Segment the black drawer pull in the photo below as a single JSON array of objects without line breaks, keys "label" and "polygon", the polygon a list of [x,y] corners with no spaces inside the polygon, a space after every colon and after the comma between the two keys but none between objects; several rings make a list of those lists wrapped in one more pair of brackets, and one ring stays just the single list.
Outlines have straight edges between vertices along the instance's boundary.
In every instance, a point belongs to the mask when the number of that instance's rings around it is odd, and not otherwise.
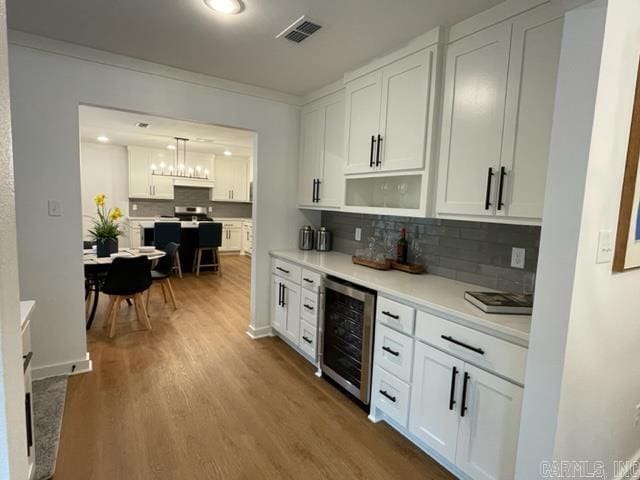
[{"label": "black drawer pull", "polygon": [[470,375],[466,372],[465,371],[464,375],[462,398],[461,412],[459,416],[464,417],[465,413],[468,409],[466,404],[467,398],[467,394],[468,380],[470,379]]},{"label": "black drawer pull", "polygon": [[399,352],[392,350],[390,347],[384,346],[383,345],[382,349],[387,352],[397,357],[398,355],[399,357]]},{"label": "black drawer pull", "polygon": [[304,307],[309,310],[312,311],[314,310],[314,307],[311,306],[306,304],[303,304]]},{"label": "black drawer pull", "polygon": [[379,390],[379,393],[386,397],[387,398],[391,401],[395,403],[396,401],[396,397],[391,395],[385,390]]},{"label": "black drawer pull", "polygon": [[314,283],[314,280],[312,280],[308,278],[303,278],[304,281],[308,283]]},{"label": "black drawer pull", "polygon": [[313,342],[312,340],[305,336],[302,337],[304,341],[310,344],[314,343]]},{"label": "black drawer pull", "polygon": [[398,320],[400,317],[401,316],[397,315],[391,313],[387,311],[382,311],[382,315],[383,314],[394,319]]},{"label": "black drawer pull", "polygon": [[450,391],[449,410],[453,410],[455,403],[456,405],[455,396],[455,383],[458,372],[457,368],[454,366],[452,370],[452,375]]},{"label": "black drawer pull", "polygon": [[452,343],[470,350],[477,353],[481,355],[484,355],[485,353],[483,349],[477,347],[473,347],[457,340],[450,336],[442,335],[441,334],[441,338]]},{"label": "black drawer pull", "polygon": [[276,267],[276,269],[287,274],[290,274],[290,271],[280,267]]},{"label": "black drawer pull", "polygon": [[488,169],[487,180],[487,184],[485,202],[485,210],[489,210],[490,206],[492,205],[490,200],[491,192],[491,186],[493,174],[493,170],[490,166]]},{"label": "black drawer pull", "polygon": [[23,356],[23,373],[26,372],[27,369],[31,361],[33,354],[33,353],[31,350],[28,354],[24,355]]}]

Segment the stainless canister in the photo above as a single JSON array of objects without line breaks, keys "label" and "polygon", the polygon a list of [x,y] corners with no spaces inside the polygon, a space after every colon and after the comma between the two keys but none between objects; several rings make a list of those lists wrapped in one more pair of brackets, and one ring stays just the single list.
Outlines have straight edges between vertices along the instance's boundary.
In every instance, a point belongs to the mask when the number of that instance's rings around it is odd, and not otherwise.
[{"label": "stainless canister", "polygon": [[332,233],[324,227],[320,227],[317,233],[316,238],[316,251],[330,251],[332,248]]},{"label": "stainless canister", "polygon": [[299,250],[313,250],[314,246],[314,230],[308,225],[301,228],[299,232]]}]

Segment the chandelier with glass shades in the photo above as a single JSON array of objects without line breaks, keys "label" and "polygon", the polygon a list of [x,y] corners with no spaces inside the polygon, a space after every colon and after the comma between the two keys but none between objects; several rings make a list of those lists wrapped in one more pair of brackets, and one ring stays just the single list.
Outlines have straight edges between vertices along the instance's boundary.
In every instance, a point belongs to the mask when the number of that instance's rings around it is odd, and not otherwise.
[{"label": "chandelier with glass shades", "polygon": [[[209,170],[198,165],[190,166],[187,163],[187,150],[186,146],[189,139],[180,137],[174,137],[176,141],[174,163],[168,165],[162,162],[157,165],[153,162],[150,167],[152,175],[177,178],[200,179],[205,180],[209,179]],[[182,150],[182,155],[180,154]]]}]

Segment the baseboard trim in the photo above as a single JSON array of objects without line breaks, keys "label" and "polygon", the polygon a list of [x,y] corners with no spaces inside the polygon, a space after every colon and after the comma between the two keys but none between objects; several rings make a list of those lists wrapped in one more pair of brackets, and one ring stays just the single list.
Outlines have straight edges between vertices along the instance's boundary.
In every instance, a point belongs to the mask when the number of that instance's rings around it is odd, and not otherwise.
[{"label": "baseboard trim", "polygon": [[251,325],[249,325],[246,333],[250,338],[254,340],[262,338],[270,337],[274,336],[271,326],[267,326],[258,328],[256,328]]},{"label": "baseboard trim", "polygon": [[638,450],[628,461],[625,469],[619,472],[613,472],[617,474],[612,480],[636,480],[640,479],[640,450]]},{"label": "baseboard trim", "polygon": [[83,359],[56,364],[46,365],[38,367],[34,367],[32,370],[32,380],[38,380],[63,375],[76,375],[91,372],[92,370],[92,363],[88,351],[85,358]]}]

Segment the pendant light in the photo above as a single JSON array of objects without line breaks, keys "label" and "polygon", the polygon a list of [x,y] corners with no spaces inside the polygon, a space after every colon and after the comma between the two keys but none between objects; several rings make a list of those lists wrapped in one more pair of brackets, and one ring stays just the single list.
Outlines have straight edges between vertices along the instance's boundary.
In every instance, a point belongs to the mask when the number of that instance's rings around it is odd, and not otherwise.
[{"label": "pendant light", "polygon": [[[163,162],[158,165],[152,163],[150,167],[152,175],[179,178],[209,180],[209,170],[198,165],[190,166],[187,163],[187,147],[188,138],[174,137],[176,142],[175,150],[174,164],[172,165],[167,165]],[[181,146],[182,148],[182,162],[180,158]]]}]

